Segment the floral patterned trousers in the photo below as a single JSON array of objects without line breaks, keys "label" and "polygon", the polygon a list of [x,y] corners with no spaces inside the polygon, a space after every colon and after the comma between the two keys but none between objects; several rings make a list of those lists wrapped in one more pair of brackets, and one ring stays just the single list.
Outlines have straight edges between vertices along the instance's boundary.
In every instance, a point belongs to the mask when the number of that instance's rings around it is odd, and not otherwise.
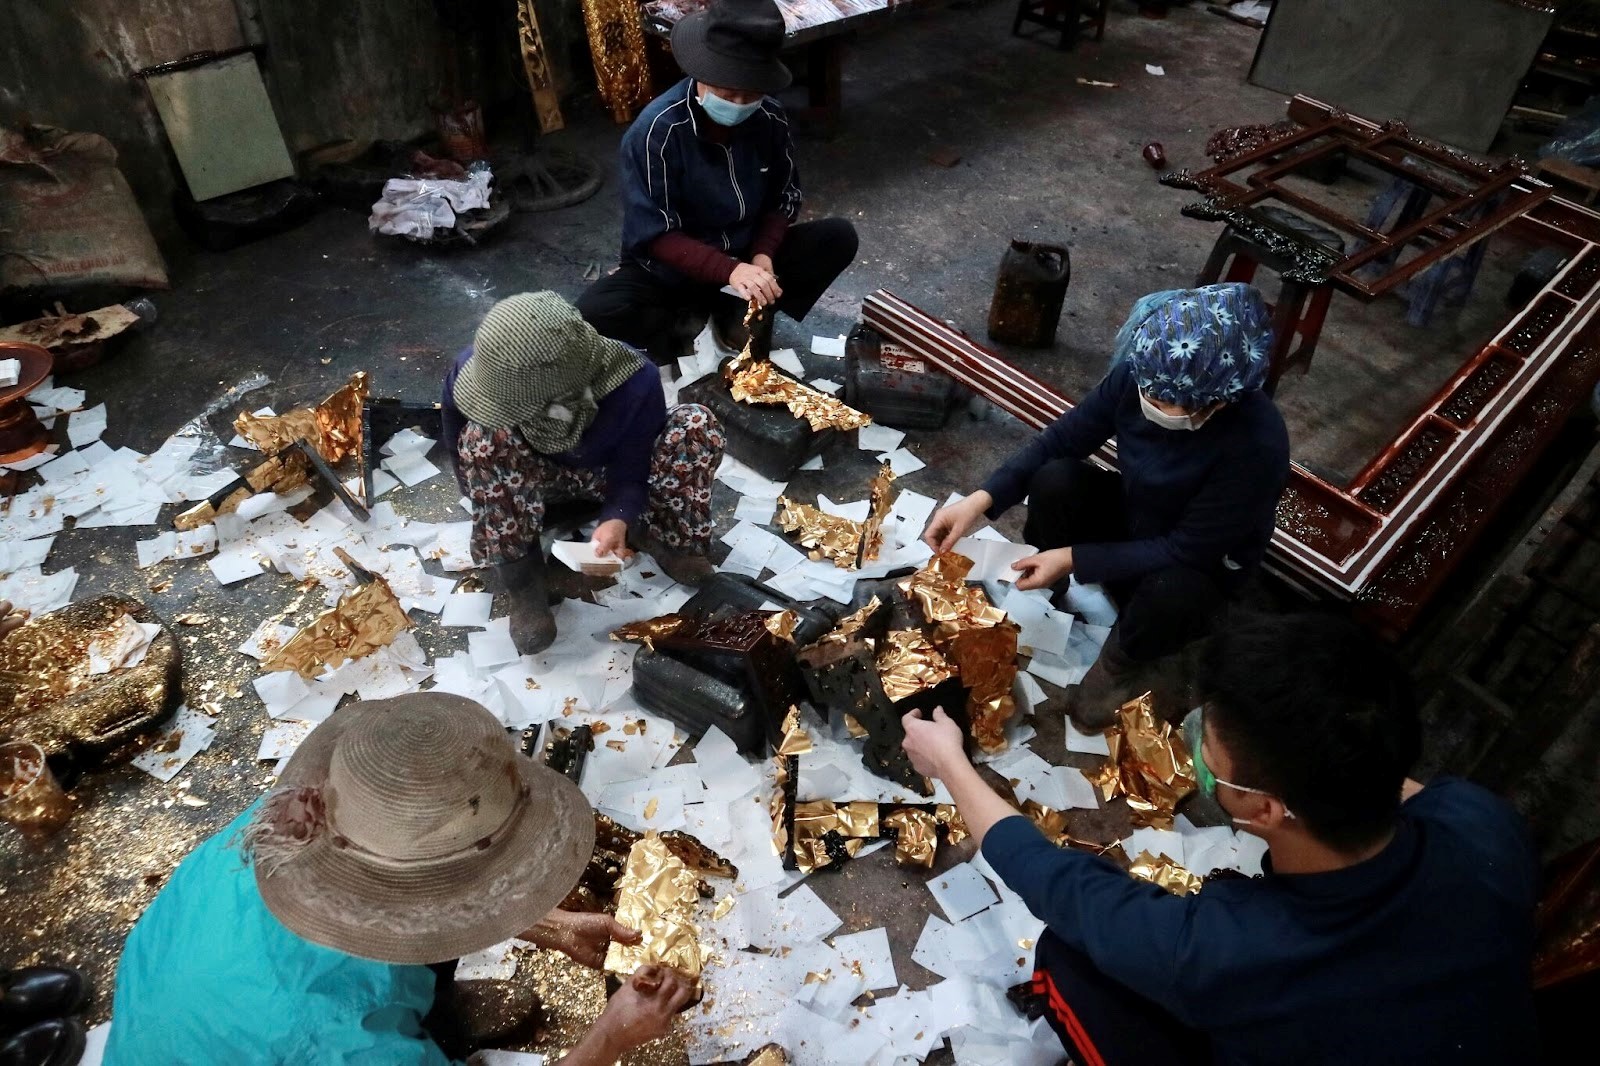
[{"label": "floral patterned trousers", "polygon": [[[603,469],[565,466],[533,450],[516,430],[491,430],[468,420],[458,443],[458,467],[473,513],[471,552],[478,565],[494,566],[519,560],[537,548],[547,503],[568,500],[602,502],[606,493],[606,477]],[[672,408],[656,441],[650,470],[648,505],[638,524],[667,547],[701,554],[708,550],[713,532],[710,510],[712,482],[723,453],[724,436],[714,415],[702,405],[688,404]]]}]

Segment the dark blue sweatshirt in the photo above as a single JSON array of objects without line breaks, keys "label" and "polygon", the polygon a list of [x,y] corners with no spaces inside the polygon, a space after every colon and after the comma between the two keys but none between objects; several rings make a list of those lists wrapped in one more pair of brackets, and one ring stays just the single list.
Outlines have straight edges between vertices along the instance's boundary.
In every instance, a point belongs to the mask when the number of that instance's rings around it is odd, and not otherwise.
[{"label": "dark blue sweatshirt", "polygon": [[1209,1035],[1217,1066],[1352,1066],[1423,1066],[1536,1062],[1531,966],[1538,866],[1519,816],[1492,794],[1463,780],[1438,780],[1403,805],[1395,838],[1378,856],[1330,873],[1283,875],[1268,872],[1260,879],[1211,881],[1196,895],[1181,897],[1131,877],[1105,858],[1051,845],[1025,817],[1007,818],[988,832],[981,850],[992,868],[1063,941],[1086,954],[1103,973]]},{"label": "dark blue sweatshirt", "polygon": [[1115,436],[1129,538],[1122,542],[1072,545],[1075,574],[1082,583],[1101,583],[1132,579],[1178,564],[1201,569],[1228,583],[1259,564],[1271,539],[1278,500],[1288,478],[1289,444],[1286,426],[1271,399],[1258,390],[1216,412],[1198,431],[1168,430],[1151,423],[1141,411],[1137,386],[1126,361],[1119,364],[1071,411],[1045,429],[990,477],[983,487],[993,498],[991,520],[1024,499],[1034,472],[1056,459],[1084,460]]},{"label": "dark blue sweatshirt", "polygon": [[[666,410],[659,369],[643,356],[640,370],[598,401],[596,416],[572,450],[545,457],[563,466],[602,469],[605,475],[605,492],[600,521],[618,518],[630,523],[642,514],[648,502],[648,481],[656,441],[665,426]],[[441,408],[442,436],[463,494],[468,491],[461,473],[457,445],[468,420],[453,401],[453,387],[460,370],[472,353],[470,346],[457,357],[444,378]]]},{"label": "dark blue sweatshirt", "polygon": [[717,127],[714,136],[701,136],[701,126],[713,122],[693,97],[693,79],[685,79],[650,103],[624,135],[619,155],[623,203],[622,262],[637,262],[671,281],[687,279],[651,255],[649,246],[664,234],[676,231],[739,259],[750,250],[765,216],[774,213],[795,221],[801,208],[801,195],[788,120],[780,104],[768,97],[754,115],[734,127]]}]

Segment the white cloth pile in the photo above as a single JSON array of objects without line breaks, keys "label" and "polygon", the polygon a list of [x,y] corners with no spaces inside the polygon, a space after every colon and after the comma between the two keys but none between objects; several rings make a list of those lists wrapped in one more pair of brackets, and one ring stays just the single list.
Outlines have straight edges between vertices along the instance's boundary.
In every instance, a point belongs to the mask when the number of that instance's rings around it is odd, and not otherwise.
[{"label": "white cloth pile", "polygon": [[459,213],[489,207],[492,173],[486,169],[470,171],[467,181],[395,178],[385,183],[381,199],[373,204],[368,228],[381,234],[407,237],[424,241],[432,239],[437,231],[454,229]]}]

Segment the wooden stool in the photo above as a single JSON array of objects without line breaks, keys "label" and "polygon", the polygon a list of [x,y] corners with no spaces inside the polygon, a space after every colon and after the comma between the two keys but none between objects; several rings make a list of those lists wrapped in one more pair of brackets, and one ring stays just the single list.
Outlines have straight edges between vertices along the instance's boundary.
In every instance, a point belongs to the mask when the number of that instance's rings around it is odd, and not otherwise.
[{"label": "wooden stool", "polygon": [[[1279,377],[1292,366],[1298,366],[1303,374],[1309,368],[1334,291],[1330,284],[1311,285],[1283,278],[1276,303],[1272,304],[1274,341],[1265,391],[1274,395]],[[1196,283],[1196,287],[1221,282],[1252,283],[1259,266],[1281,273],[1291,266],[1289,260],[1252,240],[1228,226],[1219,237]],[[1266,206],[1255,209],[1261,216],[1309,243],[1319,244],[1343,256],[1346,243],[1341,235],[1284,209]]]},{"label": "wooden stool", "polygon": [[1058,48],[1063,50],[1074,49],[1079,37],[1092,27],[1094,40],[1102,40],[1110,0],[1019,0],[1013,27],[1013,35],[1021,35],[1025,23],[1036,24],[1059,32]]}]

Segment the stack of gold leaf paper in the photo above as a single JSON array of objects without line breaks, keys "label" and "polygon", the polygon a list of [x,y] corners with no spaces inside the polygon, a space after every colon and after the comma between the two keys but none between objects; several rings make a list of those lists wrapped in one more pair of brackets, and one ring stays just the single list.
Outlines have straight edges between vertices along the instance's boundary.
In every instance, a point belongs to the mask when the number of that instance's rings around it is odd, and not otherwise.
[{"label": "stack of gold leaf paper", "polygon": [[617,887],[616,921],[642,933],[638,944],[611,943],[603,966],[607,973],[625,977],[648,963],[672,967],[694,982],[702,972],[703,954],[694,918],[699,899],[699,878],[667,846],[653,830],[633,845]]},{"label": "stack of gold leaf paper", "polygon": [[893,504],[892,482],[895,476],[888,464],[884,464],[872,483],[868,516],[861,522],[823,512],[815,507],[780,496],[776,523],[787,533],[793,534],[801,545],[811,549],[811,559],[828,559],[841,569],[853,570],[880,557],[883,541],[882,528]]},{"label": "stack of gold leaf paper", "polygon": [[735,400],[756,405],[785,405],[795,417],[806,419],[814,432],[830,428],[846,431],[860,428],[873,423],[870,416],[848,406],[841,401],[784,375],[770,361],[753,359],[747,347],[746,351],[729,362],[722,372]]},{"label": "stack of gold leaf paper", "polygon": [[1121,706],[1116,722],[1106,734],[1111,758],[1096,772],[1083,771],[1105,800],[1125,796],[1136,825],[1166,829],[1172,827],[1176,803],[1196,788],[1192,757],[1180,731],[1155,715],[1150,694],[1146,694]]},{"label": "stack of gold leaf paper", "polygon": [[968,710],[973,737],[983,751],[992,753],[1006,748],[1005,727],[1016,710],[1012,692],[1017,672],[1018,626],[989,601],[982,588],[965,584],[974,562],[956,553],[941,553],[900,584],[901,590],[917,604],[925,621],[932,626],[931,643],[954,668],[969,691]]}]

